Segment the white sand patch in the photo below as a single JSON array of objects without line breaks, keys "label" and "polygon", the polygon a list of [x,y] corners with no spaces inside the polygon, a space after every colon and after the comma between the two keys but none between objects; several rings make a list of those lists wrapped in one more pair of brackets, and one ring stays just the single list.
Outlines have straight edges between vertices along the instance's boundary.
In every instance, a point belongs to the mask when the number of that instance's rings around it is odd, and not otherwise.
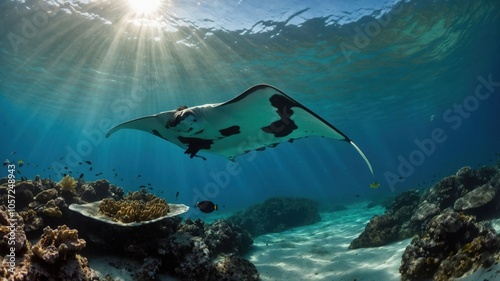
[{"label": "white sand patch", "polygon": [[[262,281],[281,280],[293,281],[298,280],[372,281],[376,280],[393,281],[401,281],[399,270],[402,254],[411,241],[410,239],[375,248],[365,248],[353,250],[348,249],[349,243],[361,233],[369,220],[374,214],[383,214],[383,208],[366,209],[363,205],[356,205],[357,208],[331,213],[323,213],[321,222],[314,225],[292,229],[285,232],[265,235],[256,238],[254,242],[254,249],[245,257],[255,264],[260,274]],[[471,275],[458,280],[460,281],[491,280],[500,280],[500,267],[497,263],[495,268],[477,270]]]}]

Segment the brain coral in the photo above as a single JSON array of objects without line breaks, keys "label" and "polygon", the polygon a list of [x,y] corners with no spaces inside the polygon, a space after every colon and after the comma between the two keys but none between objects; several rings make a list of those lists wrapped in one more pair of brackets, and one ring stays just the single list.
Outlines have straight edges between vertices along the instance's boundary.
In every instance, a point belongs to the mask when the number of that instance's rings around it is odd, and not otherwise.
[{"label": "brain coral", "polygon": [[125,223],[147,221],[155,219],[166,215],[169,210],[169,207],[165,199],[160,198],[150,194],[146,196],[141,196],[136,193],[143,193],[141,192],[133,192],[124,197],[124,199],[116,201],[116,200],[109,198],[103,199],[99,206],[99,211],[109,217],[116,221],[119,221]]}]

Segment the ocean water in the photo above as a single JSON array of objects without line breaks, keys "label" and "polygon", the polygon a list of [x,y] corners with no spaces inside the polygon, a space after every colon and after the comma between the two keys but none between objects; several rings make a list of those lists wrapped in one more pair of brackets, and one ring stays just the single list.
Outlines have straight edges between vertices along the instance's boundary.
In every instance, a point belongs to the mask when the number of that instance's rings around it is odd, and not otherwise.
[{"label": "ocean water", "polygon": [[[146,12],[126,1],[21,1],[3,0],[1,4],[0,45],[0,157],[14,163],[23,160],[17,176],[31,178],[38,175],[59,181],[65,173],[91,181],[104,178],[126,190],[138,190],[141,185],[172,202],[179,191],[178,201],[189,205],[202,199],[212,200],[221,206],[220,213],[236,211],[274,196],[300,196],[317,200],[324,206],[355,203],[391,196],[411,188],[424,189],[463,166],[494,165],[500,160],[500,5],[497,1],[162,1],[156,9]],[[252,161],[237,161],[236,173],[228,174],[226,158],[200,152],[206,159],[188,157],[181,148],[144,132],[126,130],[106,139],[104,135],[111,127],[127,120],[176,108],[181,105],[190,106],[227,101],[258,82],[274,85],[322,117],[350,137],[366,154],[375,169],[373,177],[362,159],[350,145],[332,139],[306,138],[258,152]],[[188,216],[207,217],[194,209]],[[372,189],[368,186],[376,180],[380,188]]]}]

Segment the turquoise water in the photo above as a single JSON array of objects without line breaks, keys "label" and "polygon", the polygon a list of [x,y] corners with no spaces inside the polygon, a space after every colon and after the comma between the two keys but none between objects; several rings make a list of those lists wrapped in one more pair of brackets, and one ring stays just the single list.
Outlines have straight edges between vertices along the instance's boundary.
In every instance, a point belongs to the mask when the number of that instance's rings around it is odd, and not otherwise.
[{"label": "turquoise water", "polygon": [[[49,1],[2,1],[0,32],[0,112],[1,118],[0,157],[15,162],[22,159],[25,163],[19,170],[19,177],[50,177],[58,182],[66,172],[89,181],[104,178],[128,190],[137,190],[142,184],[172,202],[179,191],[178,201],[188,203],[207,198],[229,211],[242,208],[275,195],[302,196],[318,200],[325,204],[346,204],[392,195],[410,188],[425,188],[464,166],[494,165],[500,160],[500,96],[500,10],[498,1],[355,1],[305,1],[269,3],[265,1],[201,1],[195,4],[167,1],[150,14],[139,14],[127,2],[71,1],[56,5]],[[130,119],[176,108],[180,105],[192,106],[229,100],[258,82],[274,85],[324,118],[356,142],[373,163],[375,178],[353,148],[345,143],[329,139],[307,138],[259,152],[253,161],[238,161],[237,173],[231,176],[226,170],[228,159],[205,153],[206,161],[200,158],[189,159],[179,147],[151,135],[136,131],[123,131],[106,140],[104,135],[110,127]],[[377,190],[368,187],[375,180],[382,184]]]}]

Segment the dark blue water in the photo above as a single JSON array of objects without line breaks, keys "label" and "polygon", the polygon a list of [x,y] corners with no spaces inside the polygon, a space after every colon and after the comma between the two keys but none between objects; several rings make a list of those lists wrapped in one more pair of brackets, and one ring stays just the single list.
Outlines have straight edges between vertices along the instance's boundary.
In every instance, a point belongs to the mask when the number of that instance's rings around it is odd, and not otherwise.
[{"label": "dark blue water", "polygon": [[[41,2],[2,1],[0,32],[0,114],[1,118],[0,157],[15,162],[22,159],[25,163],[17,175],[32,178],[37,175],[59,181],[65,172],[77,177],[82,173],[87,181],[103,178],[128,190],[151,185],[152,191],[172,201],[179,190],[179,201],[187,203],[206,198],[226,206],[227,210],[237,209],[275,195],[304,196],[332,204],[346,203],[386,196],[411,188],[426,188],[463,166],[494,165],[500,160],[500,33],[500,9],[497,1],[408,1],[403,3],[359,1],[355,3],[338,1],[273,4],[266,1],[231,1],[201,2],[197,5],[165,2],[157,11],[140,16],[127,3],[79,2],[55,6]],[[228,172],[228,159],[205,153],[206,161],[199,158],[189,159],[182,149],[161,139],[139,131],[123,131],[106,140],[104,135],[110,127],[130,119],[176,108],[180,105],[190,106],[226,101],[258,82],[276,86],[330,122],[356,142],[372,162],[375,172],[374,179],[362,159],[349,144],[329,139],[307,138],[259,152],[252,161],[241,160]],[[373,181],[381,182],[378,189],[368,188]]]}]

